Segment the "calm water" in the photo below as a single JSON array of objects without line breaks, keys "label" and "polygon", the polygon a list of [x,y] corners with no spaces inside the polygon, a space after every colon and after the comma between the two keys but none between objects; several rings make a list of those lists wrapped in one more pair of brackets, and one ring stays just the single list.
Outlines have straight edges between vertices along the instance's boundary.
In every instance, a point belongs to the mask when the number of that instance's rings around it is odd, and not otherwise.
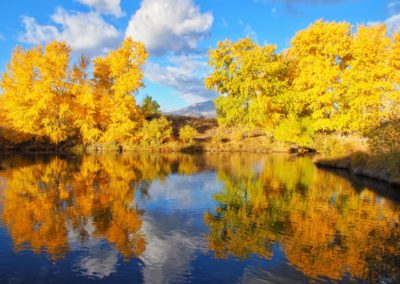
[{"label": "calm water", "polygon": [[280,283],[345,282],[400,283],[400,191],[369,180],[351,178],[343,173],[321,170],[314,167],[310,158],[293,158],[286,156],[269,156],[242,154],[192,156],[180,155],[167,155],[110,154],[72,159],[57,157],[9,157],[0,161],[0,283],[222,283]]}]

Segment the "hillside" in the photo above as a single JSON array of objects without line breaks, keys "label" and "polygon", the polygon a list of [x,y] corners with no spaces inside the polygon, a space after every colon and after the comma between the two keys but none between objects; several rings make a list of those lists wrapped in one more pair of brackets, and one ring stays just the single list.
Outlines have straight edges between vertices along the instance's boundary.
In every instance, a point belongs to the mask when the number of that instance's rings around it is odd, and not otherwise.
[{"label": "hillside", "polygon": [[167,113],[168,114],[181,116],[196,117],[215,118],[216,116],[216,110],[215,105],[213,101],[207,101],[203,102],[197,103],[181,109]]}]

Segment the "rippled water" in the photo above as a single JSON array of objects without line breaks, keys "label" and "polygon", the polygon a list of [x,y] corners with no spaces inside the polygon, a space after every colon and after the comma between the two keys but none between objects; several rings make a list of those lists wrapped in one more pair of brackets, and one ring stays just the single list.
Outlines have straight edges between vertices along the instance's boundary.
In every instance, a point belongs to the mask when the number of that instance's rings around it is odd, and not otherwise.
[{"label": "rippled water", "polygon": [[126,153],[77,158],[13,156],[0,160],[1,227],[0,232],[0,283],[88,283],[92,282],[123,283],[275,283],[345,282],[400,283],[400,189],[396,189],[368,180],[351,177],[342,172],[328,171],[315,168],[310,157],[297,158],[273,155],[269,156],[245,154],[170,155]]}]

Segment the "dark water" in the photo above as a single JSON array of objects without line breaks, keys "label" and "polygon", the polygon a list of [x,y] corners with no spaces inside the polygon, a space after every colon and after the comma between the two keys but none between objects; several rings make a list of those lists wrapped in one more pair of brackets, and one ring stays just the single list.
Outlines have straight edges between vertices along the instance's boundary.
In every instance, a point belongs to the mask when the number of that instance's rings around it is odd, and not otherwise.
[{"label": "dark water", "polygon": [[170,155],[110,154],[71,159],[59,157],[9,157],[0,161],[0,221],[0,283],[89,283],[93,282],[116,283],[296,283],[323,282],[400,283],[400,191],[369,180],[351,178],[344,173],[321,170],[314,167],[310,158],[293,158],[286,156],[265,156],[245,154],[208,155],[200,156]]}]

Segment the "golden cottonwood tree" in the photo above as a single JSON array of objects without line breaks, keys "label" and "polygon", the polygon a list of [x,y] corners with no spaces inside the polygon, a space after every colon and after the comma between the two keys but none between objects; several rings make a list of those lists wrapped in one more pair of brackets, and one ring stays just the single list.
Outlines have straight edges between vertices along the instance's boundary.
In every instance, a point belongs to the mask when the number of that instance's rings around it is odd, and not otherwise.
[{"label": "golden cottonwood tree", "polygon": [[0,86],[3,91],[1,102],[5,113],[1,125],[7,125],[7,130],[17,135],[9,135],[8,139],[15,143],[33,140],[39,142],[58,144],[73,138],[81,138],[83,143],[104,142],[119,142],[132,140],[135,128],[141,127],[142,116],[133,96],[143,84],[143,66],[147,57],[144,45],[128,37],[117,50],[112,51],[105,57],[96,58],[93,62],[93,76],[89,72],[90,60],[84,57],[80,58],[76,64],[70,67],[70,47],[64,42],[53,41],[45,47],[39,46],[26,51],[17,47],[14,52],[1,81]]},{"label": "golden cottonwood tree", "polygon": [[309,147],[313,144],[314,133],[323,132],[334,132],[364,134],[386,122],[398,119],[400,100],[400,78],[399,74],[400,62],[400,35],[395,33],[391,39],[384,25],[359,26],[354,34],[351,25],[345,22],[327,22],[319,20],[294,36],[288,49],[277,54],[273,45],[259,46],[247,38],[234,43],[230,41],[219,42],[216,49],[211,49],[209,63],[213,70],[205,82],[206,87],[217,90],[220,94],[216,101],[218,120],[220,125],[243,124],[250,127],[259,126],[274,134],[276,139],[294,143]]},{"label": "golden cottonwood tree", "polygon": [[21,133],[20,139],[23,140],[27,137],[32,137],[37,140],[47,142],[58,143],[68,138],[73,133],[73,128],[70,127],[72,122],[72,115],[69,109],[69,103],[71,99],[71,95],[68,88],[68,70],[70,47],[64,42],[52,42],[46,48],[40,47],[34,48],[28,51],[24,51],[20,48],[17,48],[14,53],[1,82],[1,87],[4,91],[3,106],[5,111],[5,115],[11,129]]},{"label": "golden cottonwood tree", "polygon": [[142,116],[136,103],[132,95],[143,85],[143,80],[144,76],[142,68],[147,58],[147,53],[143,44],[134,41],[130,38],[127,38],[119,49],[110,52],[108,56],[97,58],[94,62],[94,92],[99,101],[99,104],[101,108],[99,126],[104,132],[101,138],[103,142],[117,141],[118,142],[132,140],[134,136],[134,130],[141,126]]},{"label": "golden cottonwood tree", "polygon": [[311,116],[317,130],[333,130],[337,127],[336,116],[342,104],[343,89],[341,86],[341,75],[351,57],[350,51],[351,39],[351,25],[345,22],[338,23],[319,20],[306,29],[297,33],[291,42],[291,46],[289,50],[290,57],[294,62],[291,87],[288,91],[290,95],[290,99],[287,103],[291,104],[292,112],[298,117]]},{"label": "golden cottonwood tree", "polygon": [[219,123],[222,125],[245,124],[252,125],[261,125],[266,123],[273,124],[280,116],[283,108],[275,98],[281,93],[285,85],[284,76],[285,67],[281,60],[280,56],[275,53],[277,47],[273,45],[268,45],[261,47],[247,38],[234,43],[228,40],[218,43],[217,49],[211,49],[209,53],[210,58],[209,64],[215,70],[205,81],[206,86],[211,89],[215,89],[222,94],[215,102],[217,109]]},{"label": "golden cottonwood tree", "polygon": [[79,128],[83,144],[95,141],[98,141],[102,133],[99,123],[102,119],[100,112],[101,110],[100,99],[93,90],[93,82],[89,78],[89,74],[87,70],[90,64],[89,59],[82,56],[79,60],[77,64],[73,66],[71,77],[72,79],[71,90],[75,100],[73,105],[73,109],[75,118],[75,127]]},{"label": "golden cottonwood tree", "polygon": [[352,59],[349,63],[349,67],[345,70],[342,83],[345,87],[345,94],[347,105],[342,108],[343,115],[345,116],[345,125],[350,130],[360,131],[364,132],[378,126],[387,115],[387,108],[392,103],[389,98],[393,91],[398,92],[390,82],[391,72],[396,72],[389,66],[391,41],[387,34],[386,26],[382,25],[370,26],[359,26],[356,33],[353,38],[350,50],[352,55]]}]

